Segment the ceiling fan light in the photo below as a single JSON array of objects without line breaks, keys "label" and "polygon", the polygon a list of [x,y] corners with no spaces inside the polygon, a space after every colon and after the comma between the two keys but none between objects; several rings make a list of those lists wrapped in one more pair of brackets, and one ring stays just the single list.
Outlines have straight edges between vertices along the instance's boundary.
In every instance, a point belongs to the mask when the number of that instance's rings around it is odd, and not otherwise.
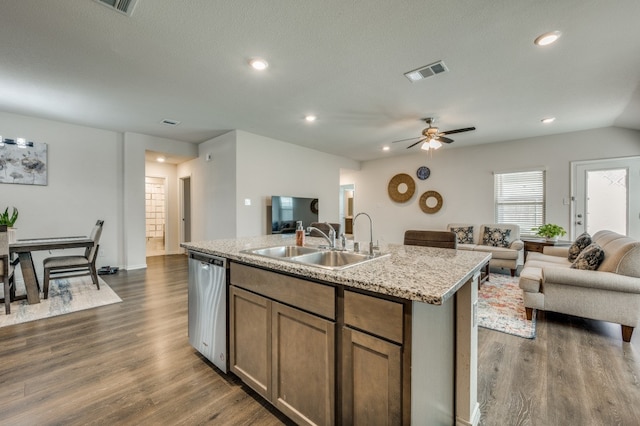
[{"label": "ceiling fan light", "polygon": [[430,145],[429,142],[425,141],[421,146],[421,149],[427,151],[430,149]]},{"label": "ceiling fan light", "polygon": [[429,143],[430,147],[434,149],[439,149],[442,145],[442,143],[435,139],[432,139]]}]

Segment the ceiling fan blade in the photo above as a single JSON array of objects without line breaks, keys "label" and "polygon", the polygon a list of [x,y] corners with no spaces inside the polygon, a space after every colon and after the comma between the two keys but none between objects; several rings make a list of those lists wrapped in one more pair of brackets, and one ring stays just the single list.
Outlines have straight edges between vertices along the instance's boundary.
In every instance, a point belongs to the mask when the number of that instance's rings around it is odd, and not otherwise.
[{"label": "ceiling fan blade", "polygon": [[459,133],[476,130],[476,128],[474,127],[470,127],[466,128],[463,128],[452,130],[440,132],[439,134],[443,135]]},{"label": "ceiling fan blade", "polygon": [[417,138],[421,138],[422,136],[416,136],[409,138],[400,140],[392,141],[391,143],[405,142],[406,141],[413,140]]},{"label": "ceiling fan blade", "polygon": [[409,149],[415,146],[421,142],[422,142],[427,138],[423,138],[421,139],[407,147],[407,149]]},{"label": "ceiling fan blade", "polygon": [[435,138],[435,139],[441,142],[449,144],[453,142],[454,142],[454,140],[443,136],[439,136]]}]

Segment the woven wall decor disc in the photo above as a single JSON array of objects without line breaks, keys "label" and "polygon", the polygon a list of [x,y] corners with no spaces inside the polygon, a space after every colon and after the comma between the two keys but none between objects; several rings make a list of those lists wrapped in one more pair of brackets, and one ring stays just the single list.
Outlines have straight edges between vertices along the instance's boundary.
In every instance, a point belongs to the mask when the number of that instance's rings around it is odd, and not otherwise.
[{"label": "woven wall decor disc", "polygon": [[[419,203],[421,210],[426,213],[431,214],[438,212],[442,208],[443,202],[443,198],[438,192],[434,191],[427,191],[421,195]],[[427,204],[427,200],[430,198],[435,198],[437,202],[434,207],[429,207]]]},{"label": "woven wall decor disc", "polygon": [[[389,195],[392,200],[397,202],[402,203],[406,202],[411,199],[415,192],[415,182],[411,176],[407,174],[402,173],[394,176],[390,181],[388,185],[388,191]],[[407,190],[401,194],[398,189],[401,184],[405,184],[407,186]]]}]

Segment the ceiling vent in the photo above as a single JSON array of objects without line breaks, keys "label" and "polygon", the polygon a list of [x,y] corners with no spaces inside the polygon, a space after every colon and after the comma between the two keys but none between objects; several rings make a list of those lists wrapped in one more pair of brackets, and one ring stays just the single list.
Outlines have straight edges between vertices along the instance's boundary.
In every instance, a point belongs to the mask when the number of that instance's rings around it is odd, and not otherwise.
[{"label": "ceiling vent", "polygon": [[428,78],[441,73],[448,72],[448,68],[446,66],[443,61],[439,61],[406,73],[404,75],[412,82],[418,81],[423,79]]},{"label": "ceiling vent", "polygon": [[94,0],[101,4],[126,15],[131,16],[135,7],[137,0]]},{"label": "ceiling vent", "polygon": [[164,119],[160,122],[163,124],[170,126],[176,126],[180,124],[181,122],[176,120],[168,119]]}]

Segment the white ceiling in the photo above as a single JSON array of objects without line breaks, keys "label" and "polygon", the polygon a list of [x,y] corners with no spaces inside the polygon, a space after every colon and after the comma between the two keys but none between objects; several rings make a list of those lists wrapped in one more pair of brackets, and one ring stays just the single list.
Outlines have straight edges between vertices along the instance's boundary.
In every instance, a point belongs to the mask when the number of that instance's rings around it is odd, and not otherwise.
[{"label": "white ceiling", "polygon": [[[640,128],[640,0],[565,0],[318,0],[188,0],[139,0],[131,18],[113,11],[92,0],[13,0],[0,4],[0,110],[119,131],[128,131],[199,143],[236,128],[276,139],[359,160],[407,153],[407,143],[393,144],[391,153],[382,153],[382,146],[395,140],[418,136],[425,125],[419,119],[433,115],[442,131],[476,125],[477,131],[450,136],[457,142],[443,149],[609,126]],[[403,73],[442,59],[450,72],[412,84]],[[556,29],[564,33],[557,44],[542,49],[532,44],[536,35]],[[269,60],[270,68],[261,74],[248,67],[248,59],[258,56]],[[169,127],[160,123],[163,118],[181,121],[179,126]],[[556,123],[542,126],[540,118],[556,115]],[[308,113],[317,114],[318,120],[310,125],[302,119]]]}]

